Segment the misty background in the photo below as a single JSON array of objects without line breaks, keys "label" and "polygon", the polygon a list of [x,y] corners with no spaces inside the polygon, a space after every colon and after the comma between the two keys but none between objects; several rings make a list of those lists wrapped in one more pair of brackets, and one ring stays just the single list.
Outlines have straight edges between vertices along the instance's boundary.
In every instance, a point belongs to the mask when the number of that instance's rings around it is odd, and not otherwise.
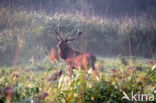
[{"label": "misty background", "polygon": [[49,14],[60,13],[69,13],[81,12],[83,15],[88,16],[101,16],[99,17],[108,16],[136,16],[148,14],[152,14],[155,15],[156,11],[156,1],[154,0],[0,0],[0,3],[2,7],[8,7],[12,9],[18,10],[21,9],[29,11],[44,11],[44,12]]},{"label": "misty background", "polygon": [[54,28],[60,24],[64,26],[62,33],[63,36],[68,36],[66,35],[74,36],[78,29],[84,29],[83,34],[79,39],[71,43],[71,47],[83,51],[88,51],[94,53],[98,56],[105,57],[128,56],[144,57],[149,58],[155,58],[156,56],[156,0],[0,0],[0,65],[10,65],[24,63],[28,63],[33,56],[37,60],[41,60],[46,57],[49,53],[51,48],[56,48],[57,43],[56,36],[54,32]]}]

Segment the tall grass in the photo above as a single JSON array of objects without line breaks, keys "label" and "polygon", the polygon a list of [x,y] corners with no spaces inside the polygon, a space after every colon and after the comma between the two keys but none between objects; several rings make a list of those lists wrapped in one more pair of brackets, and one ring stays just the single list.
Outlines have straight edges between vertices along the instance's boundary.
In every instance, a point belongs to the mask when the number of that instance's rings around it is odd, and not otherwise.
[{"label": "tall grass", "polygon": [[[64,14],[60,14],[48,15],[42,12],[36,12],[16,11],[12,11],[6,8],[1,8],[0,19],[0,52],[2,60],[0,61],[0,65],[7,64],[13,64],[12,62],[17,56],[19,60],[15,64],[22,63],[26,63],[33,56],[38,60],[44,57],[52,47],[55,47],[57,42],[55,38],[54,28],[59,24],[65,27],[62,31],[62,35],[64,36],[68,35],[73,36],[77,31],[77,29],[83,29],[84,34],[80,39],[73,43],[76,46],[74,47],[83,50],[81,51],[87,50],[95,53],[100,56],[115,56],[119,55],[132,56],[137,56],[154,57],[156,51],[155,47],[156,37],[155,33],[156,29],[156,22],[155,18],[151,16],[137,17],[111,18],[102,18],[94,16],[92,17],[86,17],[79,13],[75,15],[70,13]],[[16,53],[17,49],[18,51],[17,55]]]}]

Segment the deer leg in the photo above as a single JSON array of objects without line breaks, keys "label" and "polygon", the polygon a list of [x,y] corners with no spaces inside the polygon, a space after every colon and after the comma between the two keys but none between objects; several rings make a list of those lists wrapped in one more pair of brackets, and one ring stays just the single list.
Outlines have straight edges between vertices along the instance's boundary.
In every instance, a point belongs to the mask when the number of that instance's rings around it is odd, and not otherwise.
[{"label": "deer leg", "polygon": [[91,66],[93,71],[92,70],[93,77],[97,80],[99,80],[99,74],[96,69],[95,66],[95,64],[96,58],[93,58],[91,62]]},{"label": "deer leg", "polygon": [[95,70],[93,70],[93,75],[96,80],[99,80],[99,75],[97,71]]},{"label": "deer leg", "polygon": [[72,70],[71,66],[66,66],[66,72],[69,77],[73,76],[72,75]]},{"label": "deer leg", "polygon": [[99,74],[95,68],[95,65],[91,65],[92,69],[92,73],[94,78],[97,80],[99,80]]}]

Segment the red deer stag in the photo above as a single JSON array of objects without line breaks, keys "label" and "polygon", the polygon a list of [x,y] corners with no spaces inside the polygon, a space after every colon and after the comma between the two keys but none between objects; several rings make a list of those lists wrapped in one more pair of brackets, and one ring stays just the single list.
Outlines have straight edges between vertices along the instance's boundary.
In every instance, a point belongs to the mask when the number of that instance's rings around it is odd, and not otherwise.
[{"label": "red deer stag", "polygon": [[59,25],[55,30],[55,32],[57,36],[58,46],[57,44],[59,57],[61,57],[64,61],[65,59],[66,65],[66,71],[67,75],[71,77],[72,75],[72,69],[77,68],[75,69],[81,68],[79,69],[83,69],[91,67],[92,69],[93,76],[97,79],[99,78],[98,74],[95,68],[96,56],[90,53],[86,52],[81,52],[74,49],[69,46],[69,42],[76,40],[82,33],[83,32],[78,30],[78,32],[76,36],[72,38],[66,37],[64,40],[60,34],[60,32]]}]

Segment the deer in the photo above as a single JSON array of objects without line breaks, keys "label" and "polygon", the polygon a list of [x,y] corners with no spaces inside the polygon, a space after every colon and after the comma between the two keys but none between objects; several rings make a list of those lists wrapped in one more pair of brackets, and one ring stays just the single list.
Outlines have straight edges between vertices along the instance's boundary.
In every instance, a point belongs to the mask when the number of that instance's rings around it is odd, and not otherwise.
[{"label": "deer", "polygon": [[70,46],[69,43],[75,40],[82,34],[84,33],[78,29],[78,31],[76,35],[77,36],[72,37],[68,38],[70,37],[63,38],[61,34],[60,35],[60,30],[59,26],[55,28],[55,33],[57,37],[58,44],[57,45],[58,49],[58,53],[59,57],[65,61],[66,65],[66,70],[65,68],[66,74],[70,77],[71,77],[73,72],[72,70],[75,69],[81,69],[85,70],[87,68],[88,70],[91,66],[92,70],[92,73],[94,78],[98,80],[99,78],[98,72],[97,72],[95,67],[96,57],[95,55],[88,52],[82,52],[75,49]]},{"label": "deer", "polygon": [[51,63],[55,62],[59,62],[59,58],[58,53],[55,48],[51,48],[49,56],[49,60]]}]

